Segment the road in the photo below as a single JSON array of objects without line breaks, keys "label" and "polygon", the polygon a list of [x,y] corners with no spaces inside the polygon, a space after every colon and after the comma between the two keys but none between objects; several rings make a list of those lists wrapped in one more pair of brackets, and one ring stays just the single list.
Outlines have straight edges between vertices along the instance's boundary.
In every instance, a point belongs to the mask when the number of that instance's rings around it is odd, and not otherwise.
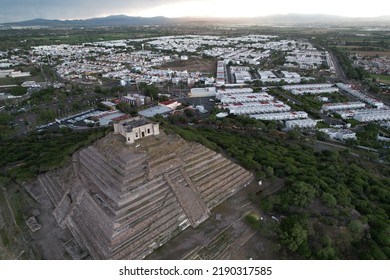
[{"label": "road", "polygon": [[[327,142],[317,140],[313,143],[317,143],[324,146],[329,146],[334,147],[338,149],[343,150],[350,148],[345,146],[344,146],[340,144]],[[356,157],[360,157],[360,155],[356,153],[350,152],[351,155]]]},{"label": "road", "polygon": [[279,90],[278,93],[286,99],[286,100],[291,101],[295,104],[302,106],[304,105],[304,103],[289,95]]},{"label": "road", "polygon": [[332,51],[329,51],[330,55],[335,67],[336,73],[336,74],[340,80],[341,79],[343,83],[348,83],[348,80],[346,75],[340,65],[338,60],[336,58]]}]

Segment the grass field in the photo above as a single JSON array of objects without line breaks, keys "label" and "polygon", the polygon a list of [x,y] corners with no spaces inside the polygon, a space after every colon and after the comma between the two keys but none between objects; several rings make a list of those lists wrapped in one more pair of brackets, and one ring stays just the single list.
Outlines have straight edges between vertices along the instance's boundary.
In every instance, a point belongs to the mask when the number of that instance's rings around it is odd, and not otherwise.
[{"label": "grass field", "polygon": [[377,79],[379,82],[383,83],[390,84],[390,75],[371,75],[372,77]]},{"label": "grass field", "polygon": [[347,51],[365,56],[374,56],[378,55],[383,56],[389,56],[390,58],[390,50],[384,51],[368,51],[360,50],[361,48],[361,46],[352,45],[350,46],[341,46],[339,45],[338,47]]},{"label": "grass field", "polygon": [[40,73],[39,75],[35,76],[26,77],[14,78],[7,77],[3,78],[0,78],[0,85],[7,85],[14,84],[21,85],[23,82],[28,81],[44,82],[44,79]]}]

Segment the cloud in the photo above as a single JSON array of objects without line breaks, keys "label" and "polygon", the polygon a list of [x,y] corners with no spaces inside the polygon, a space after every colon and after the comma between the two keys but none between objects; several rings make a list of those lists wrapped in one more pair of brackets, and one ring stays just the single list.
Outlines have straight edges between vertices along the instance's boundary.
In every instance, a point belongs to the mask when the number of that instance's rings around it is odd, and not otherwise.
[{"label": "cloud", "polygon": [[279,0],[278,2],[266,0],[157,0],[0,0],[0,22],[9,22],[33,19],[35,18],[56,19],[80,19],[112,15],[123,14],[134,16],[165,16],[172,17],[195,16],[215,16],[219,17],[228,16],[259,16],[264,15],[294,13],[331,14],[347,16],[355,16],[362,17],[379,16],[390,11],[385,7],[389,7],[388,0],[371,0],[368,6],[366,2],[360,1],[352,1],[328,0],[320,4],[316,1],[304,0]]},{"label": "cloud", "polygon": [[0,22],[5,22],[25,20],[37,18],[54,19],[74,19],[87,18],[117,14],[121,14],[136,15],[143,12],[149,8],[177,2],[181,0],[110,0],[27,0],[1,0],[0,9]]}]

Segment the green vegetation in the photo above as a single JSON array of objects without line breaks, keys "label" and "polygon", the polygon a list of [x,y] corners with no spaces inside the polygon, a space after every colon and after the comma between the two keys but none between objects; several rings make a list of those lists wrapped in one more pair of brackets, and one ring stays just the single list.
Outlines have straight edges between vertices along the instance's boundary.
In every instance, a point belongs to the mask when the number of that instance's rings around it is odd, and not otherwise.
[{"label": "green vegetation", "polygon": [[390,75],[373,75],[372,73],[371,77],[375,79],[376,81],[381,83],[390,84]]},{"label": "green vegetation", "polygon": [[1,229],[0,231],[0,235],[2,239],[2,241],[5,247],[9,246],[10,242],[6,232],[5,229]]},{"label": "green vegetation", "polygon": [[0,50],[3,50],[17,48],[21,48],[28,51],[31,46],[58,44],[78,44],[88,42],[111,40],[130,38],[142,38],[154,35],[147,33],[147,28],[141,28],[131,27],[127,28],[123,27],[124,28],[87,28],[83,29],[77,28],[62,29],[57,31],[55,29],[27,30],[4,30],[0,31]]},{"label": "green vegetation", "polygon": [[136,107],[132,106],[129,104],[125,102],[120,102],[122,103],[117,104],[117,109],[124,113],[131,115],[136,115],[138,111]]},{"label": "green vegetation", "polygon": [[[163,126],[173,130],[188,140],[195,140],[215,150],[222,150],[228,155],[238,160],[244,167],[253,171],[259,179],[276,176],[285,179],[285,187],[278,192],[259,201],[264,211],[285,216],[276,227],[276,238],[284,245],[282,253],[298,258],[315,259],[386,259],[390,257],[390,225],[388,213],[390,209],[388,203],[390,192],[387,188],[390,184],[390,167],[369,164],[363,159],[349,155],[348,151],[336,152],[327,151],[314,152],[311,146],[299,140],[289,140],[288,135],[278,132],[272,125],[241,118],[226,118],[218,123],[220,129],[211,129],[216,123],[195,127],[173,127],[164,121]],[[250,216],[245,219],[255,228],[260,228],[259,221]],[[232,124],[239,126],[243,129],[232,129]]]},{"label": "green vegetation", "polygon": [[9,93],[15,96],[19,96],[23,95],[27,93],[27,88],[24,88],[20,86],[15,86],[17,87],[12,87],[9,91]]},{"label": "green vegetation", "polygon": [[12,124],[13,118],[10,114],[2,112],[0,112],[0,139],[3,139],[1,138],[6,137],[12,134],[13,130]]},{"label": "green vegetation", "polygon": [[346,52],[340,49],[336,48],[332,48],[332,50],[334,54],[338,60],[344,72],[348,78],[362,81],[367,78],[369,78],[369,73],[362,68],[360,67],[354,67],[351,60],[348,56]]},{"label": "green vegetation", "polygon": [[249,213],[249,214],[245,216],[245,221],[253,227],[253,228],[258,230],[262,228],[261,227],[260,219],[257,215],[253,213]]},{"label": "green vegetation", "polygon": [[283,65],[286,61],[284,53],[281,51],[273,51],[269,60],[270,60],[270,64],[274,66],[278,66]]},{"label": "green vegetation", "polygon": [[0,140],[0,152],[2,156],[0,159],[0,170],[3,175],[19,181],[22,181],[37,175],[38,174],[62,166],[67,163],[73,153],[79,149],[92,143],[103,136],[108,132],[107,128],[102,128],[98,129],[75,132],[68,129],[63,129],[59,131],[53,132],[32,133],[23,137],[17,138]]},{"label": "green vegetation", "polygon": [[158,100],[158,88],[154,85],[149,85],[143,82],[139,83],[139,88],[141,92],[147,96],[151,97],[152,100]]},{"label": "green vegetation", "polygon": [[[44,79],[41,73],[39,67],[38,69],[31,67],[18,67],[14,70],[19,70],[25,72],[30,72],[31,76],[25,77],[15,77],[17,78],[6,77],[0,78],[0,85],[12,85],[12,84],[20,86],[23,82],[27,81],[44,82]],[[23,87],[21,91],[19,88],[16,94],[12,91],[16,89],[15,88],[11,88],[11,92],[14,96],[15,95],[21,95],[25,93],[27,89]],[[51,67],[47,66],[45,66],[49,68]],[[20,93],[24,91],[24,93]]]}]

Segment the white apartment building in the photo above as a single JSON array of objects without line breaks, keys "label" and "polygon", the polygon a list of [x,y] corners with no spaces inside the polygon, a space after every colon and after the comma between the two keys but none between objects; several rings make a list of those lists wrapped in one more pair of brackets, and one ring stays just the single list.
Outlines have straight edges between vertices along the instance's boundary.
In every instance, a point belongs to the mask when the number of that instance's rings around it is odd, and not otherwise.
[{"label": "white apartment building", "polygon": [[260,76],[261,80],[275,79],[278,77],[271,71],[260,71],[259,69],[258,73]]},{"label": "white apartment building", "polygon": [[390,120],[390,110],[366,110],[364,111],[359,111],[355,112],[354,119],[360,122],[366,122],[383,121]]},{"label": "white apartment building", "polygon": [[349,119],[353,117],[354,117],[356,111],[354,110],[348,110],[344,111],[336,111],[336,113],[340,115],[342,119]]},{"label": "white apartment building", "polygon": [[151,103],[151,98],[147,96],[142,95],[142,94],[135,93],[133,94],[127,94],[126,96],[122,96],[121,99],[121,101],[137,107]]},{"label": "white apartment building", "polygon": [[377,136],[377,140],[379,141],[390,142],[390,138],[379,134]]},{"label": "white apartment building", "polygon": [[281,74],[282,72],[284,78],[291,79],[296,79],[301,77],[298,73],[294,72],[285,71],[281,71]]},{"label": "white apartment building", "polygon": [[208,87],[204,88],[192,88],[190,93],[190,97],[215,97],[217,93],[217,91],[215,87]]},{"label": "white apartment building", "polygon": [[270,113],[275,112],[286,112],[290,110],[290,106],[286,105],[267,105],[263,106],[259,105],[260,106],[254,106],[250,107],[244,106],[231,106],[227,107],[229,110],[231,114],[240,115],[247,114],[245,115],[252,114]]},{"label": "white apartment building", "polygon": [[216,82],[217,86],[221,86],[225,84],[226,82],[226,66],[224,61],[218,61],[217,64],[217,75]]},{"label": "white apartment building", "polygon": [[0,78],[4,78],[8,76],[8,77],[13,78],[25,77],[29,77],[31,76],[30,72],[27,72],[15,71],[12,69],[8,69],[10,70],[0,70]]},{"label": "white apartment building", "polygon": [[300,68],[306,69],[308,68],[312,68],[316,69],[319,65],[326,64],[330,67],[333,67],[333,63],[329,64],[330,60],[331,60],[329,54],[330,53],[319,51],[313,48],[309,49],[299,50],[295,50],[287,55],[286,58],[286,62],[290,64],[294,63],[298,64]]},{"label": "white apartment building", "polygon": [[355,97],[356,97],[362,101],[367,103],[378,108],[382,108],[384,106],[383,102],[381,102],[376,99],[370,97],[358,91],[353,89],[348,85],[341,83],[337,83],[336,86],[351,95]]},{"label": "white apartment building", "polygon": [[315,128],[316,124],[317,124],[318,120],[307,119],[303,119],[301,120],[290,120],[285,123],[287,129],[290,130],[296,128],[296,127],[301,128]]},{"label": "white apartment building", "polygon": [[360,109],[365,108],[366,104],[362,102],[347,102],[345,103],[327,103],[322,106],[322,110],[325,111],[348,110],[346,109]]},{"label": "white apartment building", "polygon": [[235,94],[219,95],[218,98],[222,103],[226,104],[238,102],[240,103],[253,102],[270,101],[274,100],[274,97],[266,93],[255,93],[247,94],[243,93],[245,94]]},{"label": "white apartment building", "polygon": [[297,95],[310,94],[314,94],[329,93],[338,92],[338,88],[332,86],[334,85],[330,84],[300,84],[298,85],[288,85],[281,87],[285,90],[290,91],[292,94]]},{"label": "white apartment building", "polygon": [[217,90],[217,93],[220,94],[224,95],[225,94],[237,94],[252,93],[253,91],[253,89],[251,88],[224,88],[226,89],[221,89]]},{"label": "white apartment building", "polygon": [[294,112],[285,112],[279,113],[259,114],[253,114],[249,116],[252,118],[254,118],[260,120],[271,120],[269,121],[276,120],[288,120],[303,119],[308,117],[308,115],[306,112],[302,111],[298,111]]},{"label": "white apartment building", "polygon": [[239,84],[245,84],[243,83],[248,82],[252,81],[252,78],[249,72],[247,71],[241,70],[243,71],[238,71],[234,72],[235,80],[236,83]]},{"label": "white apartment building", "polygon": [[327,128],[319,129],[319,131],[326,133],[331,139],[336,139],[342,141],[344,141],[350,139],[356,139],[356,133],[348,129],[341,129]]}]

